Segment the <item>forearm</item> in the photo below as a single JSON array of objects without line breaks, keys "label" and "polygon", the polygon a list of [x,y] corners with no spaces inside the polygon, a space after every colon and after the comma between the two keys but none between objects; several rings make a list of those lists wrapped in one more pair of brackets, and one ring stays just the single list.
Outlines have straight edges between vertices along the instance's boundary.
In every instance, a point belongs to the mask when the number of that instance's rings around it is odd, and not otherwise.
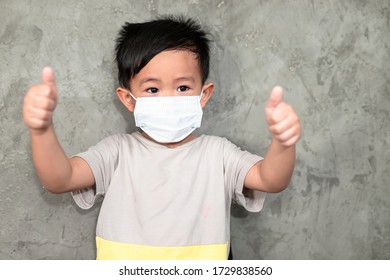
[{"label": "forearm", "polygon": [[38,130],[30,129],[31,144],[32,150],[32,156],[37,173],[41,181],[45,188],[54,193],[61,193],[65,191],[65,187],[69,182],[72,175],[72,168],[69,160],[58,140],[52,125],[44,130]]},{"label": "forearm", "polygon": [[287,187],[290,182],[293,172],[295,164],[296,153],[296,149],[295,145],[288,147],[283,146],[277,140],[273,139],[267,151],[261,164],[260,172],[260,176],[264,186],[271,192],[279,192],[283,190]]}]

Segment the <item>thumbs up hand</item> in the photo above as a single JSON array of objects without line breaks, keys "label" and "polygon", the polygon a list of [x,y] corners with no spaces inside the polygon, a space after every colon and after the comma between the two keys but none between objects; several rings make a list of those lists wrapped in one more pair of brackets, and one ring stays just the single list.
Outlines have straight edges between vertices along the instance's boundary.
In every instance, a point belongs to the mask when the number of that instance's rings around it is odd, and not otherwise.
[{"label": "thumbs up hand", "polygon": [[53,113],[57,103],[57,87],[55,81],[54,72],[50,67],[45,67],[42,71],[42,83],[37,85],[32,86],[28,91],[25,96],[23,106],[23,117],[24,121],[31,130],[39,131],[43,131],[52,125],[52,119]]},{"label": "thumbs up hand", "polygon": [[296,113],[292,107],[288,104],[282,101],[283,95],[283,89],[277,85],[273,89],[270,95],[265,108],[265,113],[267,122],[269,126],[269,130],[272,134],[273,138],[281,144],[286,147],[290,147],[296,144],[300,137],[301,133],[301,126],[300,121]]}]

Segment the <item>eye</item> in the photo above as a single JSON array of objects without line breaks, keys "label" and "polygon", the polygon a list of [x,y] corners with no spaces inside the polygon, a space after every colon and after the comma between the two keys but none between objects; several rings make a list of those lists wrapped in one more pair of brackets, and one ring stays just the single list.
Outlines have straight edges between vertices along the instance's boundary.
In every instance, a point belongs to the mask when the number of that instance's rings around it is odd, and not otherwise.
[{"label": "eye", "polygon": [[158,93],[159,90],[156,88],[148,88],[146,91],[149,93],[154,94]]},{"label": "eye", "polygon": [[187,86],[179,86],[177,90],[180,92],[185,92],[189,90],[190,88]]}]

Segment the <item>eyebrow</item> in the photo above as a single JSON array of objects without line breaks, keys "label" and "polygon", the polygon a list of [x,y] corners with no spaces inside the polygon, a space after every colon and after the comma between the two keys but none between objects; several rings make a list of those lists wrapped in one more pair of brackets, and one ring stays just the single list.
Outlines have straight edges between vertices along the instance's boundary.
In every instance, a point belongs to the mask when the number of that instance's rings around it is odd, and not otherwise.
[{"label": "eyebrow", "polygon": [[175,79],[175,81],[189,81],[193,83],[195,83],[195,79],[191,76],[183,76],[185,77],[180,77]]},{"label": "eyebrow", "polygon": [[[156,78],[151,77],[147,77],[140,80],[139,83],[140,86],[144,84],[144,83],[151,82],[157,82],[157,83],[161,82],[161,80]],[[182,76],[184,77],[179,77],[175,79],[175,82],[185,81],[189,81],[190,82],[195,83],[195,79],[191,76]]]},{"label": "eyebrow", "polygon": [[159,79],[150,77],[148,77],[141,79],[139,82],[139,84],[140,86],[145,83],[150,82],[161,82]]}]

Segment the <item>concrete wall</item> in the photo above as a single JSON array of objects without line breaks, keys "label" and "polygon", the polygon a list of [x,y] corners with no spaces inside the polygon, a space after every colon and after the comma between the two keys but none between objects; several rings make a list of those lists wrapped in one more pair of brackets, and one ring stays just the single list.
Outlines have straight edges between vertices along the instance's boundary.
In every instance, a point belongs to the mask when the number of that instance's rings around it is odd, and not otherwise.
[{"label": "concrete wall", "polygon": [[53,195],[42,189],[34,172],[29,145],[29,135],[21,117],[22,99],[28,87],[40,81],[41,67],[51,65],[56,71],[60,97],[55,116],[55,127],[65,151],[70,155],[86,149],[109,134],[134,131],[133,118],[115,98],[116,72],[113,56],[114,39],[119,28],[125,21],[145,21],[159,15],[182,13],[198,20],[213,34],[211,79],[216,82],[216,92],[205,111],[202,133],[224,136],[251,152],[263,154],[270,140],[262,111],[272,85],[279,84],[286,88],[286,100],[294,106],[301,118],[304,132],[298,147],[296,171],[290,187],[282,193],[268,195],[262,213],[249,213],[235,206],[232,215],[232,237],[235,259],[390,259],[390,57],[390,1],[257,1],[253,0],[241,1],[224,0],[212,1],[189,0],[153,1],[22,1],[0,0],[0,259],[94,259],[94,232],[99,206],[85,212],[76,207],[69,194]]}]

